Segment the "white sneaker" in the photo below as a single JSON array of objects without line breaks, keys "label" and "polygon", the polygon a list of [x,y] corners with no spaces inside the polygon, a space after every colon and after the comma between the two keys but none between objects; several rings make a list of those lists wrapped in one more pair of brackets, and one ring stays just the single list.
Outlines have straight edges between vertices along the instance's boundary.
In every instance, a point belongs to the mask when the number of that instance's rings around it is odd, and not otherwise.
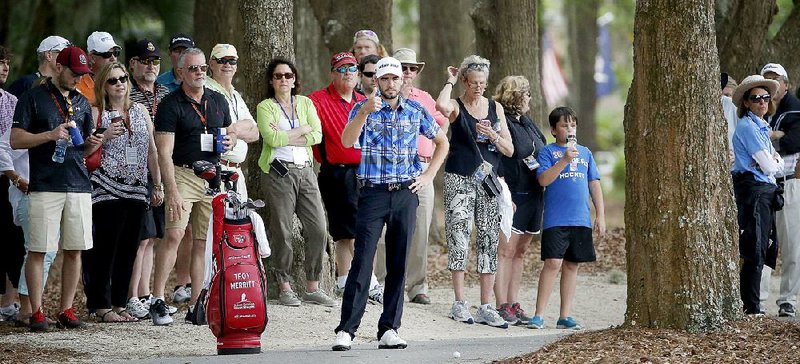
[{"label": "white sneaker", "polygon": [[378,349],[405,349],[407,346],[407,342],[401,338],[395,330],[388,330],[382,335],[380,339]]},{"label": "white sneaker", "polygon": [[0,307],[0,321],[16,321],[18,316],[19,310],[19,304],[15,302],[8,306]]},{"label": "white sneaker", "polygon": [[144,319],[149,318],[149,307],[145,307],[145,306],[137,297],[133,297],[129,299],[126,305],[126,310],[130,315],[139,319]]},{"label": "white sneaker", "polygon": [[475,322],[478,323],[500,328],[506,329],[508,328],[508,324],[500,315],[495,308],[490,305],[479,307],[476,315]]},{"label": "white sneaker", "polygon": [[455,301],[451,308],[450,317],[451,318],[458,322],[463,322],[469,324],[473,324],[474,322],[473,318],[468,308],[468,305],[466,301]]},{"label": "white sneaker", "polygon": [[165,326],[171,324],[173,321],[172,317],[168,313],[166,305],[162,299],[158,299],[150,306],[150,314],[154,325],[159,326]]},{"label": "white sneaker", "polygon": [[332,348],[333,351],[345,351],[350,350],[352,342],[352,338],[348,332],[342,330],[337,333],[336,337],[335,342]]},{"label": "white sneaker", "polygon": [[369,290],[368,297],[368,302],[372,304],[383,304],[383,297],[384,287],[380,284]]},{"label": "white sneaker", "polygon": [[179,285],[181,286],[176,286],[174,291],[172,295],[172,303],[178,303],[189,302],[191,298],[191,286]]}]

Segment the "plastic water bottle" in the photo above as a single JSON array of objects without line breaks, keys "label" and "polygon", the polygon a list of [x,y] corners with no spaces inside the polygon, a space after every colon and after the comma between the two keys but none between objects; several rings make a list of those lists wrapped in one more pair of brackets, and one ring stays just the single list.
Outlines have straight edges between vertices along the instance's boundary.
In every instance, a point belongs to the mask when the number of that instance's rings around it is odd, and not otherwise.
[{"label": "plastic water bottle", "polygon": [[[500,125],[499,123],[495,123],[493,126],[493,130],[499,135],[500,129]],[[494,143],[490,142],[488,145],[488,150],[494,152],[496,151],[496,147]]]},{"label": "plastic water bottle", "polygon": [[[570,130],[568,135],[567,138],[567,147],[570,148],[575,148],[577,145],[577,139],[575,133],[574,135],[574,131]],[[576,157],[571,160],[569,170],[572,171],[577,171],[578,169],[578,158]]]},{"label": "plastic water bottle", "polygon": [[54,153],[52,157],[52,161],[58,163],[62,163],[65,161],[65,157],[67,146],[68,148],[69,141],[65,139],[57,139],[56,145]]}]

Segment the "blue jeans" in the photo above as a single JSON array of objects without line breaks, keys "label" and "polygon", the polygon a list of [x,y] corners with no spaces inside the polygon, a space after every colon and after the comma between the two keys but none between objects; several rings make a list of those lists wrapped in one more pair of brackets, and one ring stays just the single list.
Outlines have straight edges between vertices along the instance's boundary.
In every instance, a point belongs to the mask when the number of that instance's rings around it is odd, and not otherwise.
[{"label": "blue jeans", "polygon": [[[12,189],[9,194],[10,199],[14,208],[14,216],[15,222],[21,226],[25,239],[26,253],[27,251],[29,236],[29,200],[28,195],[22,193],[16,189]],[[43,289],[46,284],[50,267],[56,256],[57,251],[45,253],[43,266],[44,270],[43,275]],[[28,295],[28,290],[25,273],[26,263],[22,264],[20,279],[18,290],[20,295]]]}]

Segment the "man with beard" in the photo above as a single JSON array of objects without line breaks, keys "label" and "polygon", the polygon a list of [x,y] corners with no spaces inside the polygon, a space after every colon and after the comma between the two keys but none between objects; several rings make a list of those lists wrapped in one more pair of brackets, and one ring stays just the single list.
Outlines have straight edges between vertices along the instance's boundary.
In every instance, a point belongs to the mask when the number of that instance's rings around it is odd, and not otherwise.
[{"label": "man with beard", "polygon": [[[228,127],[223,143],[228,151],[237,141],[235,128],[231,124],[229,106],[222,95],[205,87],[208,67],[204,53],[200,49],[190,48],[183,52],[177,62],[177,73],[182,82],[179,89],[165,97],[159,105],[155,119],[156,141],[162,178],[165,188],[166,238],[156,247],[154,287],[150,310],[154,325],[169,325],[172,321],[164,301],[164,291],[170,272],[175,264],[177,251],[187,225],[191,222],[193,239],[190,277],[195,286],[202,286],[204,270],[205,241],[210,218],[212,197],[206,195],[207,183],[193,174],[192,163],[203,160],[216,164],[220,159],[214,148],[215,134],[219,128]],[[189,306],[194,306],[201,291],[193,290]],[[191,310],[186,320],[193,320]]]},{"label": "man with beard", "polygon": [[[386,281],[382,314],[378,323],[379,349],[403,349],[408,345],[397,333],[402,318],[404,285],[407,256],[415,225],[417,208],[419,204],[417,193],[431,184],[449,149],[447,138],[429,112],[419,103],[400,96],[403,72],[399,60],[386,56],[376,64],[377,87],[381,97],[375,89],[365,101],[360,102],[350,111],[348,123],[342,133],[341,142],[344,147],[351,147],[358,141],[361,146],[361,159],[357,174],[361,186],[356,223],[355,251],[344,292],[340,323],[336,329],[335,351],[349,350],[367,304],[369,283],[378,239],[386,226]],[[417,138],[421,135],[434,141],[436,148],[429,166],[424,172],[418,153]]]},{"label": "man with beard", "polygon": [[[103,140],[101,135],[92,135],[93,127],[91,109],[87,99],[76,91],[76,86],[82,75],[90,73],[87,56],[80,48],[70,46],[63,49],[57,57],[56,73],[53,78],[23,94],[15,110],[10,141],[11,147],[15,149],[28,149],[30,154],[29,217],[31,226],[36,228],[29,230],[29,250],[26,260],[26,276],[33,312],[29,324],[31,331],[47,331],[48,325],[42,306],[43,262],[46,253],[63,250],[61,297],[61,310],[57,317],[58,327],[75,328],[82,326],[82,322],[76,316],[73,302],[80,274],[81,251],[91,249],[93,245],[91,192],[92,188],[83,158],[98,149]],[[70,140],[70,128],[75,128],[81,134],[84,144],[74,145],[70,142],[56,143],[61,140]],[[58,148],[65,148],[61,158],[57,158],[54,152]]]}]

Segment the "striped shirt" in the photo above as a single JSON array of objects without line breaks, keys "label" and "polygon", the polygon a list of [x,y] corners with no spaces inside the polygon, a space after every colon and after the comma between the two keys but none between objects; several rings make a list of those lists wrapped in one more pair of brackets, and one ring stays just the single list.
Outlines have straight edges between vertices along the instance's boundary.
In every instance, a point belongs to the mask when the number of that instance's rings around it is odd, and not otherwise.
[{"label": "striped shirt", "polygon": [[161,101],[169,92],[168,88],[156,82],[154,85],[156,90],[155,94],[149,90],[140,88],[137,82],[133,81],[130,93],[130,97],[131,101],[144,105],[147,109],[152,122],[155,120],[155,115],[157,112],[157,106]]},{"label": "striped shirt", "polygon": [[[417,139],[420,134],[429,139],[434,139],[440,128],[431,115],[420,103],[399,97],[397,109],[393,110],[385,101],[380,111],[369,114],[358,140],[361,147],[361,162],[358,169],[357,175],[360,180],[366,180],[375,184],[398,183],[408,181],[420,175],[422,171],[422,166],[418,156],[418,148]],[[361,101],[354,106],[349,115],[349,123],[353,120],[366,101]]]}]

